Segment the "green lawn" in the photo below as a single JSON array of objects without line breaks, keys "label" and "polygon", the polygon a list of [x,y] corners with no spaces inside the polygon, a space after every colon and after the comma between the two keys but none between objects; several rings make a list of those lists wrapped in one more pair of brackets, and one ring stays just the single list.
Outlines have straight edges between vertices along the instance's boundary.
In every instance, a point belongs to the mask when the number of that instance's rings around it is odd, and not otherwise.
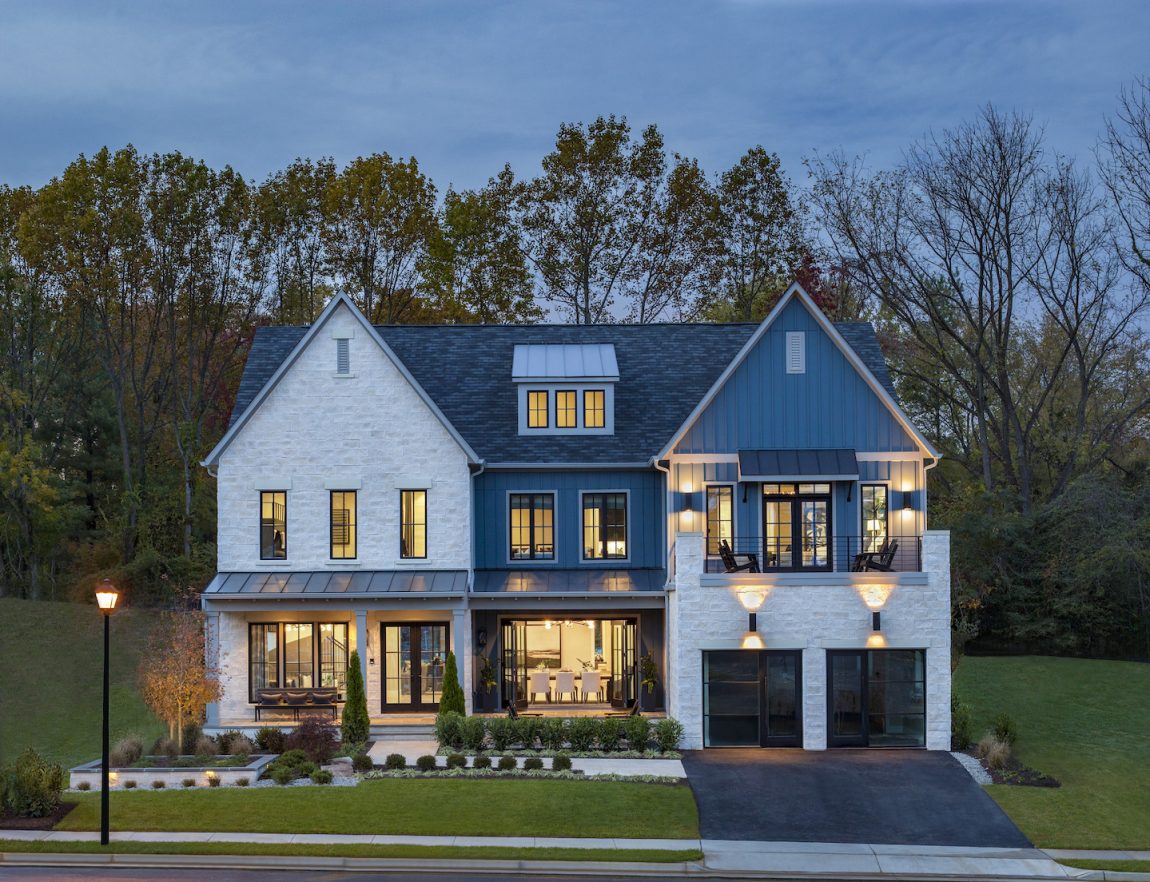
[{"label": "green lawn", "polygon": [[251,843],[147,843],[125,842],[103,846],[94,842],[30,842],[0,839],[0,853],[90,853],[145,854],[255,855],[460,860],[573,861],[610,861],[660,863],[674,863],[700,860],[703,856],[701,850],[605,849],[476,847],[446,847],[390,845],[291,845]]},{"label": "green lawn", "polygon": [[[698,813],[689,787],[682,785],[542,780],[387,779],[363,782],[355,788],[228,788],[111,794],[111,827],[123,831],[192,831],[362,834],[548,836],[657,838],[698,838]],[[68,794],[80,804],[56,826],[62,830],[98,830],[99,793]]]},{"label": "green lawn", "polygon": [[1111,861],[1083,859],[1084,860],[1063,860],[1058,862],[1067,866],[1081,869],[1100,870],[1107,870],[1117,872],[1144,873],[1150,873],[1150,861],[1138,860],[1115,860]]},{"label": "green lawn", "polygon": [[956,671],[955,687],[963,700],[973,705],[977,735],[983,734],[996,714],[1006,710],[1014,719],[1020,732],[1015,754],[1024,763],[1063,781],[1060,789],[999,785],[987,790],[1033,842],[1047,848],[1150,849],[1150,665],[1131,662],[1115,662],[1036,657],[994,658],[966,657]]},{"label": "green lawn", "polygon": [[[50,759],[67,766],[98,758],[100,751],[102,652],[102,623],[95,605],[1,599],[0,604],[0,725],[0,763],[10,762],[23,748],[34,747]],[[111,739],[135,732],[149,743],[165,729],[145,707],[135,687],[139,657],[155,618],[153,612],[128,608],[116,613],[112,620]]]}]

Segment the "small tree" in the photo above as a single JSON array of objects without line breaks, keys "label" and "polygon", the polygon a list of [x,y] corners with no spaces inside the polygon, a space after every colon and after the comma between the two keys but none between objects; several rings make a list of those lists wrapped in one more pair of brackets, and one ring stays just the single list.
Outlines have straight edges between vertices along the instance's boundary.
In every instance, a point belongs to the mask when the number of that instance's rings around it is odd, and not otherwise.
[{"label": "small tree", "polygon": [[466,714],[464,694],[459,679],[455,657],[452,652],[448,652],[446,658],[443,687],[440,704],[440,712],[455,712],[461,714]]},{"label": "small tree", "polygon": [[169,725],[169,737],[176,739],[187,723],[202,723],[207,703],[218,700],[222,692],[215,670],[207,668],[205,654],[204,617],[200,612],[169,612],[164,614],[141,661],[139,672],[141,693],[148,707]]},{"label": "small tree", "polygon": [[346,701],[343,712],[341,730],[342,741],[346,745],[356,745],[365,743],[368,739],[370,724],[366,701],[365,691],[359,655],[357,649],[351,652],[348,672]]}]

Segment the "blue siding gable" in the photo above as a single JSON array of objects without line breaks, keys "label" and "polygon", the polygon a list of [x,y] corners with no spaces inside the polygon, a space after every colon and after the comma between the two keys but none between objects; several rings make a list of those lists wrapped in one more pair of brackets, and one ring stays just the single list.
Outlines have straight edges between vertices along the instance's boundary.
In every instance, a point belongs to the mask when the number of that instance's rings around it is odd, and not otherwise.
[{"label": "blue siding gable", "polygon": [[[792,298],[675,447],[675,454],[733,452],[741,448],[852,448],[862,451],[918,451],[917,444],[798,298]],[[786,332],[805,331],[805,374],[786,374]]]}]

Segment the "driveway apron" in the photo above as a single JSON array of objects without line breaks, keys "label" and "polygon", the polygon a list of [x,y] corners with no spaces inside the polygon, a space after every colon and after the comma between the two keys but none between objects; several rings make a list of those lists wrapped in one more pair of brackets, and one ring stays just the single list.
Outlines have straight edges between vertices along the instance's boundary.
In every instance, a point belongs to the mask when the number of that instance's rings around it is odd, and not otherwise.
[{"label": "driveway apron", "polygon": [[831,750],[818,752],[783,749],[715,749],[685,752],[683,762],[699,808],[702,838],[709,839],[1002,847],[1025,848],[1031,844],[1011,820],[956,761],[946,752],[895,750]]}]

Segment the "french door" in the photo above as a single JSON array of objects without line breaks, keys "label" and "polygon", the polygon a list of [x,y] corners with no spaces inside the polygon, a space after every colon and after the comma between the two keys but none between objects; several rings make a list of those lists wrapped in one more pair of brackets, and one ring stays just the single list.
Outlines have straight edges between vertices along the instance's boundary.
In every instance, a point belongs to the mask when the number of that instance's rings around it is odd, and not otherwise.
[{"label": "french door", "polygon": [[637,629],[634,620],[616,620],[611,622],[612,628],[612,676],[610,696],[611,704],[616,707],[629,708],[637,701],[637,674],[636,653]]},{"label": "french door", "polygon": [[503,705],[518,708],[526,707],[528,702],[527,689],[527,657],[526,620],[511,620],[503,623],[501,630],[501,690]]},{"label": "french door", "polygon": [[442,692],[446,657],[448,650],[448,625],[444,623],[414,623],[392,624],[383,623],[381,627],[381,644],[383,648],[384,672],[382,687],[382,704],[384,712],[421,711],[438,709]]},{"label": "french door", "polygon": [[826,571],[831,569],[831,506],[830,485],[766,485],[777,489],[764,495],[763,522],[763,570]]}]

